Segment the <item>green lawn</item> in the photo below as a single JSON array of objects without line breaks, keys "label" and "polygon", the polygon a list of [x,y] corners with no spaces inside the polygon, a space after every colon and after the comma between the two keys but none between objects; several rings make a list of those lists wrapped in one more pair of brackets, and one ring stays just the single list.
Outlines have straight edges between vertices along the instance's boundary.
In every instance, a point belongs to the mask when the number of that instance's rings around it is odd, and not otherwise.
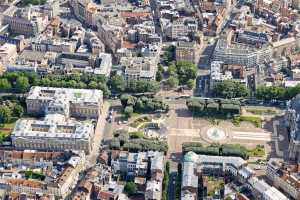
[{"label": "green lawn", "polygon": [[143,117],[141,117],[136,119],[131,123],[128,125],[134,128],[136,128],[141,124],[145,122],[150,122],[150,118],[147,116]]},{"label": "green lawn", "polygon": [[13,129],[15,126],[16,122],[10,122],[12,123],[7,123],[0,127],[0,131],[2,129]]},{"label": "green lawn", "polygon": [[137,132],[130,132],[129,135],[131,139],[136,139],[143,138],[144,137],[144,133],[140,131],[135,131]]},{"label": "green lawn", "polygon": [[46,176],[44,174],[31,171],[26,171],[25,173],[25,177],[28,179],[34,179],[41,180],[41,181],[45,179]]},{"label": "green lawn", "polygon": [[247,108],[246,111],[257,115],[273,115],[277,113],[275,109],[267,108]]},{"label": "green lawn", "polygon": [[248,150],[248,155],[251,157],[261,157],[265,156],[265,152],[264,145],[257,145],[254,149]]},{"label": "green lawn", "polygon": [[232,123],[237,126],[239,126],[241,122],[249,122],[256,126],[256,127],[261,128],[262,124],[262,121],[260,117],[250,116],[237,116],[233,118]]},{"label": "green lawn", "polygon": [[219,191],[223,186],[224,188],[224,181],[220,179],[217,179],[213,177],[208,177],[207,180],[207,192],[208,196],[210,196],[214,195],[216,191]]}]

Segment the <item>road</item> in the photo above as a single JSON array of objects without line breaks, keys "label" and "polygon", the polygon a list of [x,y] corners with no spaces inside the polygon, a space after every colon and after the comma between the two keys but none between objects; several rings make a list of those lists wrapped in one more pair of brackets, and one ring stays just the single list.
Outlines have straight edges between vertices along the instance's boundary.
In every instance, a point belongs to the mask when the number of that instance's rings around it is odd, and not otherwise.
[{"label": "road", "polygon": [[177,172],[171,172],[169,176],[168,194],[168,200],[175,200],[176,186],[176,182]]},{"label": "road", "polygon": [[104,129],[106,122],[105,118],[106,118],[110,106],[109,102],[105,101],[103,106],[102,113],[98,120],[95,130],[95,134],[93,140],[93,145],[91,153],[87,156],[87,163],[86,168],[89,168],[95,165],[97,161],[97,158],[99,154],[100,145],[103,138],[104,133]]}]

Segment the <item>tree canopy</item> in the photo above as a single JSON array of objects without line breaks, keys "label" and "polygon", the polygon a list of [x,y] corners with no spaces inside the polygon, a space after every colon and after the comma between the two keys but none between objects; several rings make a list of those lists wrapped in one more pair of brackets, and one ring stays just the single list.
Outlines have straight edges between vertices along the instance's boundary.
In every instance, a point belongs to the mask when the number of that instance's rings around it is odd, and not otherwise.
[{"label": "tree canopy", "polygon": [[213,88],[213,95],[216,97],[224,98],[228,99],[232,98],[245,97],[249,95],[249,91],[246,86],[242,83],[230,80],[226,80],[222,82],[220,82],[215,84]]}]

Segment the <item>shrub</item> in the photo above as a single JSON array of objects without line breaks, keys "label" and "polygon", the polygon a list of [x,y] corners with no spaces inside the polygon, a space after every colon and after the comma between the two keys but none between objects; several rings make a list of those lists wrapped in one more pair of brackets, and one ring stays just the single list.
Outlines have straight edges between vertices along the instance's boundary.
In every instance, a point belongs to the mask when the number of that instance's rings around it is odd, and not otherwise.
[{"label": "shrub", "polygon": [[130,132],[129,135],[131,139],[136,139],[143,138],[144,137],[144,133],[140,131],[135,131],[137,132]]}]

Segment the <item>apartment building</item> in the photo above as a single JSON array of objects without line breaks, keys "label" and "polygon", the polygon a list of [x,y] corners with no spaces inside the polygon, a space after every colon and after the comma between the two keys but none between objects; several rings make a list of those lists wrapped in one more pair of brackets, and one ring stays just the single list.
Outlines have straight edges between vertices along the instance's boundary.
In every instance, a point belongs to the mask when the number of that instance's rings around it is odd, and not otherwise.
[{"label": "apartment building", "polygon": [[187,200],[198,196],[199,178],[201,176],[208,176],[223,177],[225,173],[231,174],[236,177],[240,177],[240,179],[246,181],[254,175],[254,171],[247,167],[246,161],[239,157],[230,157],[216,156],[198,155],[193,152],[189,152],[184,155],[182,178],[181,191],[181,200]]},{"label": "apartment building", "polygon": [[268,184],[263,180],[256,177],[251,177],[248,182],[248,184],[255,198],[255,199],[262,200],[288,200],[288,198],[278,190],[274,187],[273,187]]},{"label": "apartment building", "polygon": [[30,43],[32,51],[39,51],[46,52],[48,51],[61,53],[63,52],[68,53],[72,53],[75,51],[77,43],[77,41],[71,40],[66,40],[50,38],[47,38],[42,35],[43,36],[35,37],[37,38],[32,38]]},{"label": "apartment building", "polygon": [[184,37],[188,37],[190,33],[191,34],[196,33],[198,29],[198,24],[195,18],[180,18],[176,20],[175,19],[172,23],[170,22],[165,28],[164,26],[166,36],[172,39],[178,39]]},{"label": "apartment building", "polygon": [[196,43],[194,42],[178,42],[176,46],[175,57],[177,62],[178,61],[189,61],[195,64],[199,63],[198,62],[196,54]]},{"label": "apartment building", "polygon": [[98,90],[78,89],[55,88],[49,87],[40,87],[36,86],[31,88],[31,89],[26,100],[27,107],[27,111],[29,114],[42,116],[49,113],[59,113],[65,115],[66,117],[91,118],[96,118],[100,117],[102,109],[103,101],[103,96],[102,91]]},{"label": "apartment building", "polygon": [[300,199],[300,178],[298,174],[298,166],[296,165],[289,165],[284,163],[283,160],[279,159],[271,158],[268,162],[266,173],[267,177],[272,183],[273,186],[279,189],[285,193],[291,199],[296,199],[294,200]]},{"label": "apartment building", "polygon": [[300,131],[299,133],[300,127],[299,117],[300,111],[300,96],[298,95],[295,97],[287,103],[286,120],[286,125],[288,129],[289,133],[289,142],[288,153],[289,159],[294,160],[292,161],[299,162],[300,160]]},{"label": "apartment building", "polygon": [[120,152],[117,160],[113,160],[112,162],[113,170],[117,173],[121,173],[125,174],[130,177],[134,177],[139,176],[145,177],[147,172],[148,166],[150,164],[149,160],[151,159],[151,164],[150,168],[152,173],[155,173],[159,171],[160,173],[163,172],[164,168],[164,156],[162,152],[155,152],[151,151],[147,152],[131,153],[123,151],[121,152]]},{"label": "apartment building", "polygon": [[10,64],[14,63],[17,57],[17,50],[16,45],[7,43],[6,43],[1,46],[0,47],[0,63],[4,64],[2,65]]},{"label": "apartment building", "polygon": [[[65,151],[61,152],[45,152],[30,150],[26,150],[24,151],[0,151],[1,162],[3,164],[0,170],[0,187],[6,190],[8,193],[23,194],[35,196],[38,194],[42,196],[46,195],[54,199],[65,199],[71,192],[78,180],[80,172],[84,169],[85,163],[85,154],[82,152],[69,152]],[[35,179],[24,175],[24,168],[29,173],[34,171],[40,175],[43,179]],[[14,168],[9,168],[10,164],[14,166]]]},{"label": "apartment building", "polygon": [[147,200],[160,200],[162,193],[162,184],[164,173],[164,156],[163,152],[156,152],[152,151],[135,153],[131,153],[122,151],[124,152],[120,152],[118,157],[116,160],[112,160],[112,167],[114,172],[122,174],[128,177],[135,178],[145,177],[149,176],[148,171],[150,168],[150,176],[151,174],[150,180],[146,181],[145,198]]},{"label": "apartment building", "polygon": [[227,41],[223,39],[219,39],[216,45],[213,56],[213,60],[217,61],[221,61],[225,64],[236,64],[245,66],[249,67],[253,67],[257,65],[261,64],[270,60],[272,55],[272,49],[269,47],[256,48],[244,44],[236,43],[228,43]]},{"label": "apartment building", "polygon": [[101,21],[97,21],[97,25],[98,35],[99,38],[110,52],[111,51],[112,53],[116,53],[117,50],[121,48],[123,39],[123,31],[120,27],[108,24],[103,24],[99,22]]},{"label": "apartment building", "polygon": [[32,11],[30,7],[29,8],[19,9],[15,11],[15,13],[8,15],[4,15],[3,18],[3,23],[4,25],[8,24],[10,32],[27,36],[35,36],[44,30],[49,22],[48,21],[48,16],[46,16],[41,13]]},{"label": "apartment building", "polygon": [[157,69],[157,65],[155,57],[122,57],[120,60],[120,65],[125,68],[124,69],[124,74],[125,78],[127,81],[134,80],[155,80]]}]

